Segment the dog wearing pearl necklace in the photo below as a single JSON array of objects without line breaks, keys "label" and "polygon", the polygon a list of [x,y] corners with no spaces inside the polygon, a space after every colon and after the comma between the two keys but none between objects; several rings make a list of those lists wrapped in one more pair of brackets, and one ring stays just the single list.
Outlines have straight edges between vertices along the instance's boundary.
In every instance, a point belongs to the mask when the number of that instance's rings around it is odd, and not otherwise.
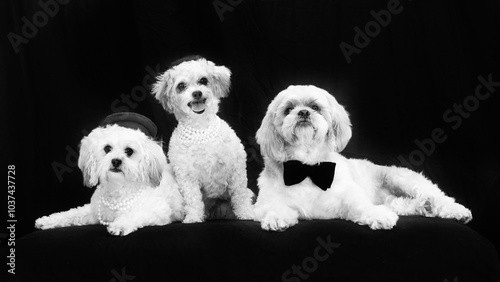
[{"label": "dog wearing pearl necklace", "polygon": [[180,221],[184,218],[183,200],[173,174],[172,168],[167,162],[166,157],[160,144],[144,133],[156,132],[156,128],[150,120],[143,116],[132,113],[118,113],[107,117],[103,123],[110,123],[97,128],[81,141],[78,165],[83,172],[84,184],[89,187],[97,186],[89,204],[40,218],[36,220],[35,226],[40,229],[47,229],[67,226],[101,224],[106,226],[109,233],[113,235],[126,235],[144,226],[163,225],[176,221]]},{"label": "dog wearing pearl necklace", "polygon": [[229,200],[234,214],[238,219],[247,220],[253,219],[253,206],[252,201],[254,194],[247,186],[246,163],[246,155],[243,145],[231,127],[217,116],[220,99],[229,95],[231,71],[224,66],[218,66],[200,56],[188,56],[180,59],[171,64],[168,70],[159,76],[153,87],[153,94],[167,112],[174,114],[178,122],[169,143],[168,157],[173,167],[176,178],[185,201],[186,216],[182,222],[187,223],[204,222],[209,211],[219,199]]}]

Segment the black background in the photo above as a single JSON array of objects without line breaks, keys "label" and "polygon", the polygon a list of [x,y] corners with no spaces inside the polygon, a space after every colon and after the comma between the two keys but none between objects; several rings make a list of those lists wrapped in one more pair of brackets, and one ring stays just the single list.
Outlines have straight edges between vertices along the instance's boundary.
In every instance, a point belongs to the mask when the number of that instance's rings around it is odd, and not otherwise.
[{"label": "black background", "polygon": [[[400,13],[392,15],[391,19],[348,64],[339,46],[342,41],[354,46],[355,27],[362,29],[375,18],[369,12],[387,9],[387,1],[362,0],[314,1],[269,0],[253,1],[120,1],[74,0],[59,6],[59,10],[35,31],[31,30],[27,42],[19,45],[17,54],[7,35],[14,33],[23,37],[24,17],[32,24],[36,14],[44,10],[36,1],[7,0],[0,3],[0,52],[1,156],[4,174],[10,164],[16,165],[16,213],[18,238],[33,231],[34,220],[41,216],[87,203],[93,190],[83,187],[82,175],[76,166],[79,141],[109,113],[125,110],[135,111],[151,118],[159,127],[162,139],[167,142],[176,123],[148,93],[153,72],[164,71],[170,61],[187,54],[200,54],[232,70],[232,92],[221,103],[220,116],[234,128],[247,149],[249,185],[256,192],[256,179],[263,165],[254,137],[270,101],[277,93],[291,84],[313,84],[330,91],[351,114],[353,137],[344,152],[349,156],[367,158],[379,164],[408,166],[427,175],[447,193],[472,210],[475,219],[468,225],[500,247],[498,226],[500,177],[498,119],[500,86],[473,108],[473,98],[480,76],[500,82],[500,3],[496,1],[400,1]],[[417,162],[402,161],[422,150],[415,143],[431,138],[435,129],[441,129],[447,138]],[[462,115],[456,110],[465,100],[471,103]],[[218,12],[213,3],[226,3],[227,10]],[[2,213],[6,219],[6,201],[2,200]]]}]

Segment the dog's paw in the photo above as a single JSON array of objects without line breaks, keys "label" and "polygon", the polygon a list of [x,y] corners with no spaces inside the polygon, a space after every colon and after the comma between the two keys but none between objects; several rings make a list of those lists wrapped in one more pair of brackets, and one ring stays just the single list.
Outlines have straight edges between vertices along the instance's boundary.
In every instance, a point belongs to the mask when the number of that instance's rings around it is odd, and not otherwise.
[{"label": "dog's paw", "polygon": [[363,214],[358,222],[361,224],[365,224],[369,226],[372,230],[385,229],[392,229],[396,224],[399,218],[397,214],[385,206],[379,205],[380,206],[375,206]]},{"label": "dog's paw", "polygon": [[192,215],[186,215],[182,222],[185,223],[197,223],[202,222],[204,221],[203,217]]},{"label": "dog's paw", "polygon": [[424,216],[429,217],[431,217],[435,215],[435,208],[433,203],[432,198],[426,197],[419,199],[414,199],[415,205],[415,214]]},{"label": "dog's paw", "polygon": [[454,202],[453,203],[449,203],[444,205],[440,207],[437,215],[442,218],[446,218],[455,219],[466,224],[472,220],[472,215],[471,211],[462,205]]},{"label": "dog's paw", "polygon": [[113,222],[109,224],[107,228],[108,232],[112,235],[119,236],[125,236],[137,230],[138,229],[137,226],[135,226],[128,224],[122,224],[118,222]]},{"label": "dog's paw", "polygon": [[241,210],[237,212],[235,210],[235,214],[238,219],[243,220],[253,220],[254,218],[254,214],[253,209],[248,209],[246,210]]},{"label": "dog's paw", "polygon": [[297,217],[286,217],[280,216],[276,213],[274,212],[270,212],[262,219],[261,224],[262,229],[269,231],[284,231],[290,227],[295,225],[299,222]]},{"label": "dog's paw", "polygon": [[71,225],[71,222],[66,219],[58,214],[51,214],[53,215],[45,216],[38,218],[35,222],[35,228],[43,230],[57,228],[59,227],[63,227]]},{"label": "dog's paw", "polygon": [[50,229],[57,227],[57,225],[55,221],[49,216],[43,216],[45,217],[38,218],[35,222],[35,227],[38,229],[43,229],[41,230]]}]

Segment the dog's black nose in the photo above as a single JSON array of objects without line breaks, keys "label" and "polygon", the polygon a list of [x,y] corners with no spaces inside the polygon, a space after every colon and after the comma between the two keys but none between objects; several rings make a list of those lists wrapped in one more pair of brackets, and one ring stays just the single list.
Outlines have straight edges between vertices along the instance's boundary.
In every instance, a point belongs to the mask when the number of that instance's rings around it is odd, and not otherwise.
[{"label": "dog's black nose", "polygon": [[112,159],[112,162],[111,160],[113,167],[114,167],[116,168],[120,166],[122,162],[120,159]]},{"label": "dog's black nose", "polygon": [[202,92],[200,91],[195,91],[193,92],[192,93],[192,97],[197,100],[199,100],[201,98],[202,94]]},{"label": "dog's black nose", "polygon": [[298,116],[302,118],[306,118],[309,117],[310,113],[308,110],[302,110],[298,112]]}]

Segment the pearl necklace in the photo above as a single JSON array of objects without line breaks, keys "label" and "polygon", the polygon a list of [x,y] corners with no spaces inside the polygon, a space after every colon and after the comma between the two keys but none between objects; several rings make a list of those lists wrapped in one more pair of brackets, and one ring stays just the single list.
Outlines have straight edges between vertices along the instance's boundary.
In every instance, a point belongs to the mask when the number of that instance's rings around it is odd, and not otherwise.
[{"label": "pearl necklace", "polygon": [[186,126],[181,123],[180,122],[175,131],[175,132],[180,141],[187,144],[202,144],[206,143],[215,137],[220,127],[220,118],[217,117],[217,120],[213,123],[205,130],[201,130]]},{"label": "pearl necklace", "polygon": [[105,199],[102,192],[102,190],[100,194],[100,202],[98,205],[98,216],[99,222],[103,225],[107,226],[112,222],[110,221],[106,221],[102,219],[101,212],[101,206],[103,205],[107,207],[109,209],[113,211],[121,211],[128,210],[131,206],[144,191],[145,189],[146,188],[142,187],[130,197],[122,201],[117,202],[113,203]]}]

